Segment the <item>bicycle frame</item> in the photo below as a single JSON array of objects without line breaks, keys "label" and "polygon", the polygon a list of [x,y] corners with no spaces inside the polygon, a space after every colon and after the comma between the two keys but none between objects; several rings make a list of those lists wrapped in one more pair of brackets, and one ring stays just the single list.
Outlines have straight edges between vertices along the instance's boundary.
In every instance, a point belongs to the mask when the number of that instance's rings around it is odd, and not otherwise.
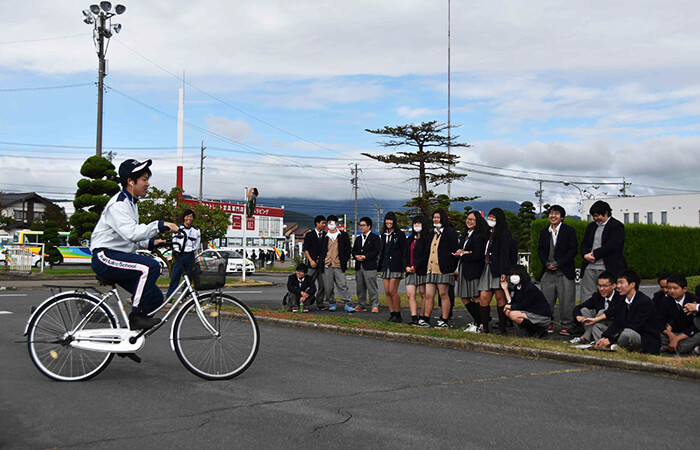
[{"label": "bicycle frame", "polygon": [[[73,346],[94,351],[118,353],[132,353],[143,347],[146,338],[154,333],[164,325],[179,309],[190,295],[196,304],[195,312],[206,330],[214,336],[220,334],[209,323],[204,315],[196,290],[192,286],[191,282],[187,273],[183,270],[183,280],[168,298],[154,311],[150,315],[155,314],[177,297],[172,306],[157,325],[147,330],[130,330],[128,316],[116,286],[99,296],[91,295],[97,302],[91,309],[68,334],[73,340]],[[120,310],[121,320],[115,315],[118,328],[92,329],[82,329],[102,304],[113,316],[114,313],[107,302],[111,297],[115,298]],[[53,300],[57,296],[52,296],[41,304],[30,316],[25,327],[25,336],[35,315],[41,311],[43,306]],[[170,342],[174,352],[174,347],[172,342],[174,332],[171,328]],[[176,263],[181,264],[179,255]],[[70,294],[67,292],[59,295]]]}]

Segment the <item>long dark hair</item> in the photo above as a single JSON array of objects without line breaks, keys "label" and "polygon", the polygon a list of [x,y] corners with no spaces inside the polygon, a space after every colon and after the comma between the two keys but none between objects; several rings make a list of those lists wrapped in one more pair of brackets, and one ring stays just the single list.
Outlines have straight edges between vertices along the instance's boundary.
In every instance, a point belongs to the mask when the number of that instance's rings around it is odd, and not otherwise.
[{"label": "long dark hair", "polygon": [[500,238],[502,234],[510,235],[504,211],[500,208],[494,208],[490,210],[488,215],[493,215],[496,219],[496,225],[493,229],[492,233],[494,238]]},{"label": "long dark hair", "polygon": [[[466,218],[473,214],[475,216],[476,224],[474,229],[473,234],[481,234],[485,235],[489,232],[489,228],[485,220],[482,215],[478,212],[473,210],[467,213]],[[467,226],[461,236],[463,242],[466,238],[467,234],[469,230]]]},{"label": "long dark hair", "polygon": [[390,211],[386,213],[382,226],[382,233],[386,233],[387,232],[386,221],[388,219],[393,220],[392,231],[396,231],[398,228],[397,220],[396,215],[394,212]]}]

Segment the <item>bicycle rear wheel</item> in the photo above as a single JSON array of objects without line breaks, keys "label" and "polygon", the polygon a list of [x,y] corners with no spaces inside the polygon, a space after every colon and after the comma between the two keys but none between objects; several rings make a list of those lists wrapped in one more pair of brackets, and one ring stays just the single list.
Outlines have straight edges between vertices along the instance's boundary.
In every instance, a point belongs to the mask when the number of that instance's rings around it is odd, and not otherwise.
[{"label": "bicycle rear wheel", "polygon": [[[72,338],[70,334],[80,322],[93,308],[99,301],[86,294],[68,293],[58,296],[36,313],[29,326],[27,336],[28,347],[31,359],[40,372],[53,380],[62,381],[78,381],[90,379],[104,370],[114,357],[113,353],[97,352],[75,348],[70,345]],[[104,305],[100,305],[83,325],[80,329],[100,329],[117,327],[115,318]]]},{"label": "bicycle rear wheel", "polygon": [[201,296],[199,300],[207,321],[217,332],[215,336],[207,330],[197,314],[195,300],[189,300],[178,313],[173,326],[174,330],[173,341],[176,354],[185,367],[197,376],[210,380],[230,379],[241,374],[251,365],[257,354],[260,339],[258,325],[253,315],[247,306],[233,296],[214,292]]}]

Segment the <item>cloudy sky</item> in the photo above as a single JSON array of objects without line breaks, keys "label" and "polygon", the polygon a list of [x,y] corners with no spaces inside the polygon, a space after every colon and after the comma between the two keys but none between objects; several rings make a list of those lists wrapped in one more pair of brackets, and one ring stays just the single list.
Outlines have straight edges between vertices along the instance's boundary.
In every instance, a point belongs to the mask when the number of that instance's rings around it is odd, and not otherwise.
[{"label": "cloudy sky", "polygon": [[[113,19],[124,27],[109,44],[104,113],[104,151],[115,151],[117,164],[127,158],[154,159],[154,186],[169,189],[175,182],[178,89],[185,85],[185,190],[198,196],[200,144],[206,145],[204,196],[209,198],[240,197],[245,186],[258,185],[262,198],[284,196],[342,200],[351,198],[350,163],[360,166],[359,196],[372,199],[413,197],[417,186],[405,171],[391,170],[360,155],[364,152],[385,152],[365,129],[434,120],[447,123],[447,0],[320,0],[256,0],[153,0],[126,3],[126,13]],[[651,195],[700,192],[700,35],[698,2],[680,0],[670,3],[642,0],[569,2],[552,0],[479,2],[462,0],[451,4],[451,118],[461,141],[473,146],[456,152],[462,157],[458,169],[470,173],[466,181],[452,185],[452,194],[532,202],[543,179],[543,201],[577,209],[580,192],[565,180],[598,197],[618,195],[624,178],[632,195]],[[92,39],[92,27],[83,23],[81,10],[89,6],[88,1],[1,1],[0,12],[0,191],[36,191],[54,197],[73,194],[82,160],[95,153],[97,59]]]}]

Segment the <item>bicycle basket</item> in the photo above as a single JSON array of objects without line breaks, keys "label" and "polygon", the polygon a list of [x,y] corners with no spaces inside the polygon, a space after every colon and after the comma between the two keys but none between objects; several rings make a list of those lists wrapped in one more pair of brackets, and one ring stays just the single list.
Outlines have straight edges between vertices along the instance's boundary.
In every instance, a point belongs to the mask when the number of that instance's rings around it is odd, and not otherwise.
[{"label": "bicycle basket", "polygon": [[226,281],[226,276],[227,258],[223,257],[201,256],[196,259],[192,272],[194,281],[195,290],[209,290],[218,289],[224,286]]}]

